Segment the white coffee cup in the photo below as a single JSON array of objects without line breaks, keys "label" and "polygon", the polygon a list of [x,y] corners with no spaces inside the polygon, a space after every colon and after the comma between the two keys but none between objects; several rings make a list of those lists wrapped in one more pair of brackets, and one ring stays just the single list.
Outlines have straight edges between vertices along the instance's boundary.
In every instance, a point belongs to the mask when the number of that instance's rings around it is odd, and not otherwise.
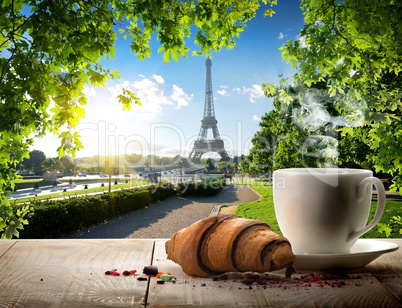
[{"label": "white coffee cup", "polygon": [[[368,170],[333,168],[294,168],[277,170],[273,174],[273,192],[276,217],[280,228],[284,236],[288,238],[295,253],[318,254],[326,254],[347,253],[359,237],[374,227],[379,221],[383,213],[385,205],[385,190],[381,181],[373,176],[372,172]],[[376,187],[378,194],[378,201],[375,215],[371,222],[367,225],[372,195],[372,184]]]}]

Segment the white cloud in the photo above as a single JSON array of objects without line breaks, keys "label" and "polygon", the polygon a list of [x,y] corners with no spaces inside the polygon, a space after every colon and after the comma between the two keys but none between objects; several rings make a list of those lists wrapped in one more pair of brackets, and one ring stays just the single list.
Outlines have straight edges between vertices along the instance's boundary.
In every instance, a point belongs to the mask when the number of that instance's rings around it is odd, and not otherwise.
[{"label": "white cloud", "polygon": [[226,88],[227,89],[230,87],[226,85],[221,85],[220,88],[221,89],[217,91],[218,94],[222,96],[229,96],[231,95],[227,92]]},{"label": "white cloud", "polygon": [[153,74],[152,77],[158,84],[164,85],[165,83],[164,78],[162,76]]},{"label": "white cloud", "polygon": [[142,100],[143,104],[148,104],[152,105],[157,106],[168,104],[173,104],[164,93],[164,90],[160,83],[156,83],[149,79],[144,77],[142,80],[136,81],[130,84],[133,88],[137,96]]},{"label": "white cloud", "polygon": [[264,92],[262,91],[262,87],[259,85],[257,85],[255,84],[248,88],[244,87],[241,93],[244,94],[249,95],[249,98],[251,103],[255,103],[257,98],[258,99],[264,97]]},{"label": "white cloud", "polygon": [[284,38],[284,34],[281,32],[280,31],[278,38],[280,40]]},{"label": "white cloud", "polygon": [[86,96],[87,98],[89,97],[96,96],[96,90],[92,87],[85,87],[83,91],[83,92]]},{"label": "white cloud", "polygon": [[217,93],[222,96],[229,96],[228,92],[224,89],[220,90],[218,90]]},{"label": "white cloud", "polygon": [[300,43],[300,47],[305,48],[309,48],[310,45],[306,43],[306,37],[304,36],[297,36],[297,39]]},{"label": "white cloud", "polygon": [[183,89],[174,84],[173,85],[173,93],[170,97],[173,101],[177,102],[177,109],[179,109],[183,106],[188,106],[189,101],[191,101],[193,97],[193,94],[189,95],[185,93]]},{"label": "white cloud", "polygon": [[240,94],[241,94],[241,89],[237,87],[238,88],[233,88],[232,91],[237,93]]},{"label": "white cloud", "polygon": [[258,121],[258,123],[261,119],[259,116],[255,115],[253,115],[252,120],[254,121]]},{"label": "white cloud", "polygon": [[153,74],[151,78],[148,78],[143,75],[139,75],[141,79],[133,82],[123,81],[122,86],[118,85],[108,88],[109,92],[111,93],[110,100],[116,101],[118,95],[122,93],[122,87],[129,90],[133,91],[140,100],[142,104],[142,107],[136,109],[136,113],[147,119],[152,119],[163,110],[163,105],[176,105],[177,110],[186,105],[193,99],[193,94],[189,95],[185,93],[183,89],[174,84],[171,88],[166,86],[165,82],[162,76]]}]

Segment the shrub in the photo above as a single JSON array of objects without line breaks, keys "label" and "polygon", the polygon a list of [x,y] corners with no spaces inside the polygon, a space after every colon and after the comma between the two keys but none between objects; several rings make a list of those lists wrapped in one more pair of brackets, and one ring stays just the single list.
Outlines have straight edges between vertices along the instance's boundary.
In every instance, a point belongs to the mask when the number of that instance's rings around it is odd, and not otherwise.
[{"label": "shrub", "polygon": [[149,192],[151,197],[152,203],[166,199],[176,194],[174,186],[170,183],[161,183],[158,185],[151,185],[146,188]]},{"label": "shrub", "polygon": [[[30,204],[30,211],[27,218],[29,223],[20,233],[20,238],[56,238],[70,232],[80,230],[96,224],[104,222],[111,218],[120,215],[146,207],[154,203],[165,199],[175,194],[183,196],[213,196],[218,194],[225,185],[225,181],[218,181],[207,183],[193,183],[195,182],[179,183],[176,187],[169,183],[162,183],[159,185],[152,185],[142,188],[124,189],[124,190],[88,196],[79,196],[58,200],[32,201]],[[24,205],[13,205],[15,210]]]},{"label": "shrub", "polygon": [[67,210],[65,206],[59,204],[59,202],[54,200],[50,200],[43,202],[37,201],[31,202],[31,211],[28,215],[27,219],[29,223],[20,233],[20,238],[52,238],[69,231],[73,225],[71,214]]},{"label": "shrub", "polygon": [[225,181],[217,181],[213,182],[192,182],[178,183],[176,187],[177,194],[180,196],[214,196],[218,194],[226,184]]},{"label": "shrub", "polygon": [[[69,232],[79,230],[100,223],[104,222],[113,217],[127,213],[147,206],[156,201],[165,199],[172,196],[175,192],[171,184],[163,186],[152,186],[144,188],[136,188],[101,194],[100,195],[71,197],[67,199],[57,200],[34,201],[29,204],[31,209],[27,219],[29,223],[20,233],[20,238],[57,238]],[[17,208],[23,205],[13,205]]]}]

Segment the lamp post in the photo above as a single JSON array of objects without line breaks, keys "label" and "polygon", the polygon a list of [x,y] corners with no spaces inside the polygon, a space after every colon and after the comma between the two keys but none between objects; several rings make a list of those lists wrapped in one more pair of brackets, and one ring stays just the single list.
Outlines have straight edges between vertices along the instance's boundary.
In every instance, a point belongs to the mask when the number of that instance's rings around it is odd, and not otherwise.
[{"label": "lamp post", "polygon": [[159,178],[160,176],[160,181],[159,181],[161,184],[162,172],[161,168],[162,162],[162,158],[160,157],[159,161],[160,159],[160,173]]},{"label": "lamp post", "polygon": [[110,165],[111,159],[111,151],[112,151],[110,147],[109,152],[109,156],[107,162],[108,162],[107,166],[109,179],[109,188],[108,190],[110,194],[111,191],[111,181],[112,169]]}]

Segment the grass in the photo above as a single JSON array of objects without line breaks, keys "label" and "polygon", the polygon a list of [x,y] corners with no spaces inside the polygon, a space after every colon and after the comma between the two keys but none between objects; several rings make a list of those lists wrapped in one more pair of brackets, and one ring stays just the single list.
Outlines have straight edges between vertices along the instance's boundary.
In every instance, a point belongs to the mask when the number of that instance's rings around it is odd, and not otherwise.
[{"label": "grass", "polygon": [[260,200],[246,203],[240,203],[234,213],[235,214],[245,218],[259,220],[263,221],[269,224],[273,231],[277,233],[282,235],[277,222],[274,207],[272,186],[265,183],[260,183],[256,182],[249,185],[262,197]]},{"label": "grass", "polygon": [[[10,200],[11,202],[16,204],[21,203],[28,202],[36,200],[44,200],[57,198],[61,198],[70,196],[81,195],[92,193],[108,191],[109,187],[107,182],[104,187],[97,187],[85,189],[76,190],[72,190],[68,191],[68,187],[66,187],[67,191],[65,192],[61,191],[56,193],[29,197],[26,197]],[[113,190],[120,189],[124,189],[144,185],[151,184],[146,180],[140,179],[132,182],[114,185],[112,184],[111,189]]]},{"label": "grass", "polygon": [[[235,214],[250,219],[254,219],[263,221],[269,224],[274,232],[282,235],[277,222],[274,207],[272,186],[267,183],[262,182],[251,182],[250,186],[263,197],[258,201],[245,203],[241,203],[235,211]],[[372,229],[363,235],[362,238],[383,238],[387,237],[392,238],[401,238],[401,233],[402,221],[400,218],[402,214],[401,208],[402,202],[398,201],[388,201],[387,199],[385,209],[382,217],[379,223]],[[376,211],[377,201],[373,199],[371,206],[369,217],[370,222]]]}]

